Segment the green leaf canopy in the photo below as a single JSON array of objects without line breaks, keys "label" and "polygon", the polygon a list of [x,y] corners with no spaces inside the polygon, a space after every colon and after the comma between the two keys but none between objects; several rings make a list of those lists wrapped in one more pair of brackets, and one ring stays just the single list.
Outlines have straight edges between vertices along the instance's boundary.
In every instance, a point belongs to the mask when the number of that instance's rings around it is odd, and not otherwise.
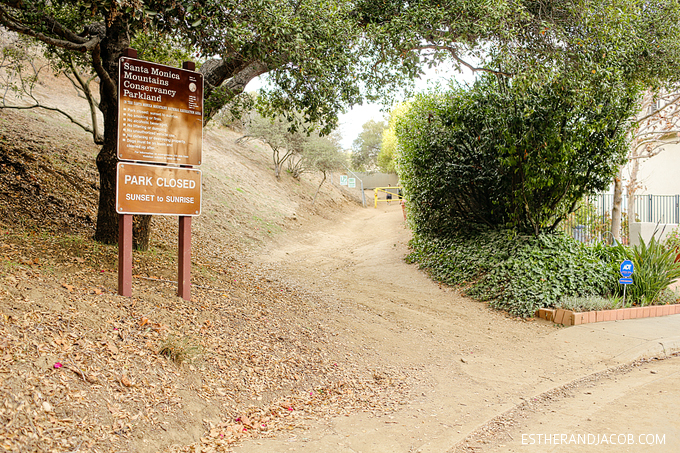
[{"label": "green leaf canopy", "polygon": [[582,196],[607,187],[624,156],[627,120],[635,107],[636,90],[624,81],[587,84],[560,77],[540,86],[516,85],[495,77],[484,77],[470,89],[458,88],[442,93],[435,92],[417,97],[407,114],[399,118],[396,129],[400,150],[398,166],[401,181],[408,195],[413,222],[417,232],[444,237],[461,230],[508,227],[537,234],[541,231],[554,229],[558,222],[571,211]]}]

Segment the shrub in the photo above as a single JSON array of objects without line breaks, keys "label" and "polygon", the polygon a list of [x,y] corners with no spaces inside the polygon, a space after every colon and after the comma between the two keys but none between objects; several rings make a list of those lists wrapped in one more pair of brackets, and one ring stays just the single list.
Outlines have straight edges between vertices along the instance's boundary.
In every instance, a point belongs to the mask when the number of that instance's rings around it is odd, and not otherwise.
[{"label": "shrub", "polygon": [[680,253],[680,230],[676,227],[668,233],[664,239],[663,244],[667,249],[671,250],[675,250],[676,253]]},{"label": "shrub", "polygon": [[657,303],[662,305],[669,304],[674,304],[678,303],[679,296],[677,292],[673,290],[666,288],[660,292],[657,299]]},{"label": "shrub", "polygon": [[[661,303],[660,294],[674,281],[680,277],[680,263],[675,263],[676,252],[667,248],[653,236],[648,243],[641,239],[639,245],[632,247],[618,246],[612,248],[618,260],[610,261],[610,265],[618,271],[622,257],[631,260],[634,265],[634,271],[632,275],[633,285],[628,285],[626,298],[642,306]],[[615,293],[623,295],[622,285],[615,286]]]},{"label": "shrub", "polygon": [[581,312],[604,310],[619,308],[619,304],[622,302],[622,298],[610,298],[597,295],[592,296],[576,297],[567,297],[557,304],[557,308],[561,308],[574,311]]},{"label": "shrub", "polygon": [[397,168],[409,202],[413,230],[418,233],[445,237],[462,229],[509,228],[538,235],[542,231],[555,229],[561,219],[571,212],[583,196],[607,188],[621,163],[627,148],[624,124],[632,113],[635,105],[633,93],[615,85],[586,87],[567,77],[556,77],[538,86],[527,86],[513,82],[499,82],[497,78],[483,77],[470,88],[461,88],[418,96],[406,113],[397,119],[396,130],[399,146]]},{"label": "shrub", "polygon": [[412,251],[406,259],[411,262],[417,262],[437,280],[448,284],[466,286],[468,295],[489,302],[490,306],[507,311],[514,316],[533,316],[538,308],[556,305],[567,296],[605,295],[617,278],[618,270],[601,259],[598,252],[561,233],[545,233],[537,236],[516,234],[509,230],[487,230],[479,232],[454,235],[447,239],[435,239],[416,235],[411,242]]}]

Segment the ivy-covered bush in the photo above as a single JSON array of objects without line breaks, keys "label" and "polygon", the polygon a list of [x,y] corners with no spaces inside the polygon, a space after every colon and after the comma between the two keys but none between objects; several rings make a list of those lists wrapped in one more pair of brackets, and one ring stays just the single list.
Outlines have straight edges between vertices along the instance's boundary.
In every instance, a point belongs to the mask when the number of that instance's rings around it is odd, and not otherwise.
[{"label": "ivy-covered bush", "polygon": [[[436,280],[451,285],[465,287],[468,295],[487,302],[492,307],[506,311],[515,316],[533,316],[538,308],[568,306],[581,298],[604,301],[598,309],[614,308],[622,300],[623,286],[618,283],[621,261],[629,259],[634,263],[633,284],[627,287],[626,306],[675,303],[678,296],[666,288],[680,276],[680,263],[676,263],[674,251],[665,249],[655,238],[634,247],[620,245],[610,246],[600,243],[594,246],[588,246],[560,232],[535,235],[521,235],[511,230],[486,230],[452,235],[444,239],[432,239],[416,234],[410,243],[412,252],[406,257],[408,262],[417,263]],[[598,296],[605,297],[609,304]]]},{"label": "ivy-covered bush", "polygon": [[602,259],[595,250],[561,233],[544,233],[537,236],[517,234],[511,230],[487,230],[463,234],[454,234],[445,239],[428,239],[417,234],[411,242],[412,251],[406,259],[410,262],[417,262],[437,280],[447,284],[467,286],[467,294],[489,303],[493,307],[504,310],[515,316],[533,316],[538,308],[558,305],[562,298],[606,294],[611,292],[618,279],[618,269],[609,262]]},{"label": "ivy-covered bush", "polygon": [[636,105],[635,91],[613,77],[605,83],[586,85],[572,78],[562,77],[537,86],[504,81],[491,77],[482,78],[470,88],[454,88],[447,92],[435,92],[418,96],[408,111],[397,120],[396,130],[399,146],[397,169],[406,193],[412,227],[417,233],[443,238],[460,230],[491,228],[508,228],[537,235],[541,232],[554,230],[561,219],[571,212],[583,196],[608,187],[624,156],[626,149],[626,124]]}]

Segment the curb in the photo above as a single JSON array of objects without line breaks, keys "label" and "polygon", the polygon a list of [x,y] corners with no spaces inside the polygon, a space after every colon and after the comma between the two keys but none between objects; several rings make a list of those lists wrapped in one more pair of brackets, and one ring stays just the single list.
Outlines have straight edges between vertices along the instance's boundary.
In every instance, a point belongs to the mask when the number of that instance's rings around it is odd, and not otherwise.
[{"label": "curb", "polygon": [[646,358],[653,358],[666,359],[672,357],[674,353],[680,352],[680,337],[675,337],[673,338],[658,340],[652,340],[622,352],[612,357],[614,360],[626,362],[634,361]]},{"label": "curb", "polygon": [[[533,411],[532,402],[539,402],[547,400],[553,395],[579,387],[589,382],[607,377],[610,373],[627,372],[649,359],[667,360],[673,357],[672,353],[665,348],[663,343],[657,342],[658,349],[663,352],[663,356],[656,356],[652,348],[648,347],[649,343],[655,343],[651,341],[634,349],[644,349],[640,356],[632,360],[612,366],[603,369],[555,386],[529,398],[525,398],[523,402],[491,418],[466,435],[449,449],[446,453],[460,453],[469,451],[474,441],[481,442],[477,437],[482,437],[489,426],[498,426],[502,432],[509,432],[513,425],[512,420],[526,411]],[[680,337],[665,341],[674,344],[674,349],[680,350]]]},{"label": "curb", "polygon": [[671,305],[656,305],[641,307],[636,307],[608,310],[603,310],[584,312],[576,312],[571,310],[542,308],[537,311],[535,316],[539,318],[559,324],[570,326],[599,322],[647,318],[665,316],[669,315],[680,314],[680,304],[673,304]]}]

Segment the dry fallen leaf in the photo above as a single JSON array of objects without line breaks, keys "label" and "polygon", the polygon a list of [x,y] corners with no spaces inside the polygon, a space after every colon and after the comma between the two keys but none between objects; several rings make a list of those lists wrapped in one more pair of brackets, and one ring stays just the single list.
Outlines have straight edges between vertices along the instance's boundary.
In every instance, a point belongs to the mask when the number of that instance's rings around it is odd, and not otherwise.
[{"label": "dry fallen leaf", "polygon": [[111,342],[107,342],[106,344],[107,348],[112,354],[117,355],[119,352],[118,348]]},{"label": "dry fallen leaf", "polygon": [[63,283],[62,286],[63,287],[69,291],[69,292],[73,292],[74,288],[74,286],[67,284]]}]

